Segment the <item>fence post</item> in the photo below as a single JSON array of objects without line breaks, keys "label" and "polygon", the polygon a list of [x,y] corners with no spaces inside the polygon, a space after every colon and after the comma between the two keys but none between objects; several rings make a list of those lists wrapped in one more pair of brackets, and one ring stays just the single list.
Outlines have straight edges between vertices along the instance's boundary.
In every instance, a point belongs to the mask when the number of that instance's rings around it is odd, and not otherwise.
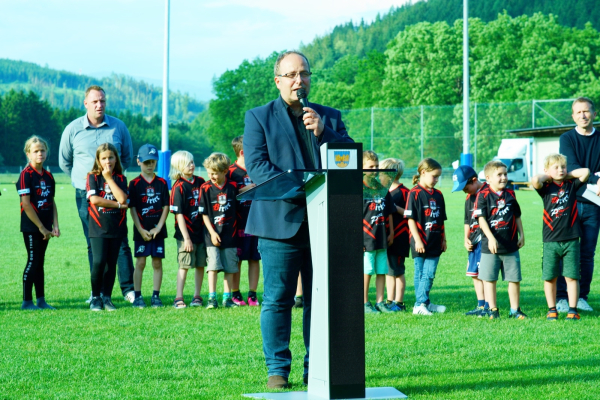
[{"label": "fence post", "polygon": [[372,152],[374,148],[374,107],[371,107],[371,139],[370,148]]},{"label": "fence post", "polygon": [[535,127],[535,105],[536,101],[534,100],[532,100],[532,129],[536,128]]},{"label": "fence post", "polygon": [[420,124],[421,132],[421,142],[420,146],[421,154],[421,161],[424,157],[424,106],[422,105],[420,106],[421,110]]}]

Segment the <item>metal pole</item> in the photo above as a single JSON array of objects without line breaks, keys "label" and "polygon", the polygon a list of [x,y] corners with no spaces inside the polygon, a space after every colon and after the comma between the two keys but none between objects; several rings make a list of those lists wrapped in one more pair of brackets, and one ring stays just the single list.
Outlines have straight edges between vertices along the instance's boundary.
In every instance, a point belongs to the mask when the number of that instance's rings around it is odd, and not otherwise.
[{"label": "metal pole", "polygon": [[424,107],[425,106],[421,105],[421,116],[420,120],[421,126],[421,142],[420,146],[421,154],[421,161],[424,157]]},{"label": "metal pole", "polygon": [[161,149],[163,152],[169,150],[168,141],[168,105],[169,79],[169,36],[170,14],[170,0],[165,0],[165,23],[164,27],[165,31],[164,33],[165,37],[164,46],[163,75],[163,87],[162,110],[162,142]]},{"label": "metal pole", "polygon": [[162,124],[161,151],[160,151],[157,171],[157,175],[165,179],[171,188],[171,183],[169,178],[170,162],[171,153],[169,149],[169,139],[168,130],[169,126],[168,119],[168,113],[169,73],[169,49],[170,15],[170,0],[165,0],[165,4],[164,49],[163,72],[162,115]]},{"label": "metal pole", "polygon": [[474,154],[473,152],[474,161],[473,165],[475,170],[477,169],[477,138],[478,122],[477,118],[478,114],[477,104],[475,101],[474,106]]},{"label": "metal pole", "polygon": [[373,151],[374,145],[374,107],[371,107],[371,143],[370,147],[371,151]]},{"label": "metal pole", "polygon": [[472,165],[472,156],[470,153],[470,147],[469,143],[470,137],[470,133],[469,96],[469,46],[468,23],[468,0],[463,0],[463,152],[461,155],[461,165]]},{"label": "metal pole", "polygon": [[532,100],[532,129],[536,128],[535,127],[535,105],[536,101],[534,100]]}]

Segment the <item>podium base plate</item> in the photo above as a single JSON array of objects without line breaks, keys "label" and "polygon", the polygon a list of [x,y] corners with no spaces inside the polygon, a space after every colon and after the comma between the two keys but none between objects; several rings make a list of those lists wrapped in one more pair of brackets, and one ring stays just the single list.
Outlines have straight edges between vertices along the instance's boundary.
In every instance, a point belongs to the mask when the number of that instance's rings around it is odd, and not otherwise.
[{"label": "podium base plate", "polygon": [[[310,394],[307,392],[286,392],[284,393],[261,393],[245,394],[242,396],[246,397],[259,399],[278,400],[322,400],[326,398]],[[366,394],[364,398],[344,399],[347,400],[386,399],[404,399],[408,397],[393,387],[383,387],[379,388],[366,388]]]}]

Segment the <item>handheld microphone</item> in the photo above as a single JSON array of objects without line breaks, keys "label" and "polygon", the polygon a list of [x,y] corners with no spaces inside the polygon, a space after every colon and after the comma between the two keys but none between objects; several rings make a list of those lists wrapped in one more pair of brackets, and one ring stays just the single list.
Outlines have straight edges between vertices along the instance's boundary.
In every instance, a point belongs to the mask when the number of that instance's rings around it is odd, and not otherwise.
[{"label": "handheld microphone", "polygon": [[307,89],[301,88],[297,90],[297,96],[303,108],[304,107],[309,107],[307,99],[307,95],[306,90]]}]

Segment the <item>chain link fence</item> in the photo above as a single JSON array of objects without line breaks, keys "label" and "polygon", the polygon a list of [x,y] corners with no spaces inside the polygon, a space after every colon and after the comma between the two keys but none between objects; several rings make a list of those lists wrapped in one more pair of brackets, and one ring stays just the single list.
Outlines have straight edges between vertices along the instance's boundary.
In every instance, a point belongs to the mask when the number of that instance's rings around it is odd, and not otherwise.
[{"label": "chain link fence", "polygon": [[[423,157],[432,157],[445,167],[451,167],[452,162],[459,159],[462,152],[463,136],[462,104],[451,106],[425,106],[401,108],[373,108],[342,111],[344,121],[351,136],[355,141],[363,143],[363,149],[372,149],[382,158],[393,157],[402,159],[408,168],[415,168]],[[470,107],[470,148],[474,158],[474,166],[477,171],[496,155],[501,139],[517,137],[507,131],[519,129],[572,125],[571,106],[573,99],[558,99],[556,100],[538,100],[508,103],[472,103]]]}]

